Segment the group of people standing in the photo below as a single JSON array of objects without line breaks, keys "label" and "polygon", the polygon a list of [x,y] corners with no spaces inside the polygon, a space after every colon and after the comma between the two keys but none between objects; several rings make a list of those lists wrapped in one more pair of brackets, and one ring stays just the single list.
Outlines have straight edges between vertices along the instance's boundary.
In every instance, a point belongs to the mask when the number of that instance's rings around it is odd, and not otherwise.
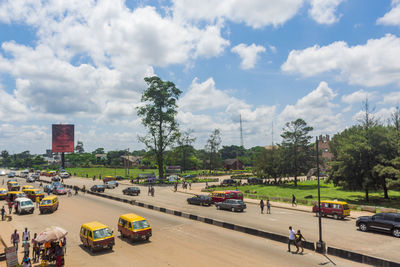
[{"label": "group of people standing", "polygon": [[261,214],[264,213],[264,208],[265,206],[267,207],[266,214],[271,214],[271,205],[269,199],[266,200],[266,204],[264,205],[264,202],[261,198],[260,203]]}]

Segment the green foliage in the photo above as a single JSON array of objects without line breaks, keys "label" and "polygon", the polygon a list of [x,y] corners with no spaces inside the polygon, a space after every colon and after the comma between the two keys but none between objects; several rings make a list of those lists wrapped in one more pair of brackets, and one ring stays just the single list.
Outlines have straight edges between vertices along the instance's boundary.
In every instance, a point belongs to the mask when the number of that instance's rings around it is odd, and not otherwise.
[{"label": "green foliage", "polygon": [[295,178],[294,184],[297,185],[297,176],[302,173],[306,173],[314,164],[314,152],[312,144],[310,142],[312,138],[308,133],[313,130],[313,127],[307,125],[307,124],[304,120],[300,118],[294,121],[287,122],[281,136],[283,140],[279,148],[283,150],[283,159],[287,173]]},{"label": "green foliage", "polygon": [[167,147],[172,145],[177,139],[179,135],[178,125],[175,119],[177,112],[177,101],[182,91],[175,87],[175,84],[169,81],[162,81],[159,77],[153,76],[144,79],[148,85],[148,87],[144,92],[141,100],[144,105],[138,108],[138,116],[142,118],[142,124],[147,128],[148,132],[146,136],[139,136],[139,139],[155,156],[159,170],[160,177],[164,177],[164,155]]},{"label": "green foliage", "polygon": [[218,129],[214,129],[210,135],[210,136],[205,147],[205,151],[208,155],[208,160],[206,160],[210,172],[215,169],[219,167],[221,164],[221,158],[219,152],[219,147],[222,141],[221,136],[220,130]]}]

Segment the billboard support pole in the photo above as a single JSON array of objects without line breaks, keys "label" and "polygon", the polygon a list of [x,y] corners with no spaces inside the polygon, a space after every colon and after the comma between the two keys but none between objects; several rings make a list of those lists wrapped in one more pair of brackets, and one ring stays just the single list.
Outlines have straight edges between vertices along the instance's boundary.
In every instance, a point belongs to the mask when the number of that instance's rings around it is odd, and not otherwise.
[{"label": "billboard support pole", "polygon": [[62,152],[61,155],[61,163],[62,169],[65,169],[65,161],[64,154],[66,153]]}]

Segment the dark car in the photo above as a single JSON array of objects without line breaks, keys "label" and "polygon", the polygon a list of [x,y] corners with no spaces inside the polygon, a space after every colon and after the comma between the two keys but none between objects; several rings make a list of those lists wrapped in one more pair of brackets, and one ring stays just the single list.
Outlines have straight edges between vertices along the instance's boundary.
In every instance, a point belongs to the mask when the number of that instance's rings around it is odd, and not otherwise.
[{"label": "dark car", "polygon": [[121,180],[125,179],[121,176],[116,176],[116,178],[115,176],[116,180]]},{"label": "dark car", "polygon": [[396,213],[379,213],[372,216],[362,216],[357,218],[356,225],[362,231],[374,230],[379,231],[390,233],[394,236],[400,238],[400,214]]},{"label": "dark car", "polygon": [[190,204],[205,205],[210,206],[213,202],[212,198],[210,196],[204,195],[195,195],[195,196],[188,198],[187,201]]},{"label": "dark car", "polygon": [[124,195],[136,195],[136,196],[140,194],[140,189],[137,187],[128,187],[122,190],[122,191]]},{"label": "dark car", "polygon": [[236,183],[237,182],[233,179],[224,179],[221,184],[222,185],[235,185]]},{"label": "dark car", "polygon": [[44,191],[44,192],[49,193],[50,191],[50,194],[53,190],[55,186],[52,184],[47,184],[46,186],[45,184]]},{"label": "dark car", "polygon": [[11,172],[8,174],[8,178],[14,178],[15,177],[15,173],[14,172]]},{"label": "dark car", "polygon": [[51,181],[56,182],[60,182],[61,180],[62,179],[58,176],[53,176],[51,179]]},{"label": "dark car", "polygon": [[105,186],[103,185],[94,185],[89,189],[93,192],[104,192],[105,190]]},{"label": "dark car", "polygon": [[242,210],[246,209],[246,205],[242,200],[234,199],[227,199],[226,201],[220,202],[215,203],[216,208],[219,209],[224,209],[234,211],[244,211]]},{"label": "dark car", "polygon": [[254,177],[249,178],[247,180],[248,184],[262,184],[263,182],[264,181],[260,178]]},{"label": "dark car", "polygon": [[39,180],[40,177],[39,174],[32,174],[30,177],[34,178],[35,180]]}]

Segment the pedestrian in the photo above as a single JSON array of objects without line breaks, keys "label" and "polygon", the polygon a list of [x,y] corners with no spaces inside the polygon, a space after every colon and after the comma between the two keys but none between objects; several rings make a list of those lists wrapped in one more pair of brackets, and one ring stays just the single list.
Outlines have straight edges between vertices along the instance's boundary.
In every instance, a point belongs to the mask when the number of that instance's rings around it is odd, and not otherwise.
[{"label": "pedestrian", "polygon": [[8,203],[9,211],[10,216],[12,214],[12,210],[13,204],[10,200]]},{"label": "pedestrian", "polygon": [[261,213],[262,214],[263,214],[264,208],[264,202],[261,198],[259,205],[260,205]]},{"label": "pedestrian", "polygon": [[288,252],[290,252],[291,251],[290,246],[292,244],[294,244],[298,250],[298,248],[297,245],[295,241],[295,232],[292,228],[292,226],[289,226],[289,232],[288,247]]},{"label": "pedestrian", "polygon": [[267,199],[267,203],[266,204],[267,208],[267,212],[265,213],[270,214],[271,214],[271,209],[270,211],[271,205],[269,201],[269,199]]},{"label": "pedestrian", "polygon": [[32,246],[33,254],[32,252],[33,257],[33,261],[34,263],[38,261],[39,259],[39,254],[40,250],[37,240],[36,242],[37,233],[34,233],[34,236],[31,242],[32,242]]},{"label": "pedestrian", "polygon": [[5,213],[4,205],[3,207],[2,205],[1,214],[2,221],[4,221]]},{"label": "pedestrian", "polygon": [[71,197],[72,195],[71,189],[68,189],[68,197]]},{"label": "pedestrian", "polygon": [[191,191],[191,182],[189,182],[189,188]]},{"label": "pedestrian", "polygon": [[153,186],[151,188],[151,196],[154,197],[154,194],[155,190]]},{"label": "pedestrian", "polygon": [[296,253],[298,253],[300,247],[301,249],[300,255],[301,254],[304,252],[303,244],[302,240],[306,241],[302,234],[300,230],[297,230],[297,232],[295,236],[297,248]]},{"label": "pedestrian", "polygon": [[82,190],[85,195],[86,191],[85,185],[83,185]]},{"label": "pedestrian", "polygon": [[206,180],[206,190],[208,187],[208,182]]},{"label": "pedestrian", "polygon": [[149,184],[148,189],[148,195],[152,194],[151,193],[151,186]]},{"label": "pedestrian", "polygon": [[16,251],[18,252],[19,236],[19,235],[16,229],[15,229],[14,233],[11,236],[11,243],[12,243],[15,248],[16,246]]},{"label": "pedestrian", "polygon": [[24,257],[21,263],[22,267],[30,267],[32,266],[31,259],[28,257],[30,256],[24,255]]},{"label": "pedestrian", "polygon": [[25,228],[25,229],[23,233],[22,234],[22,239],[25,240],[27,239],[29,242],[30,238],[30,233],[26,227]]},{"label": "pedestrian", "polygon": [[295,195],[293,193],[292,195],[292,206],[297,206],[296,199]]},{"label": "pedestrian", "polygon": [[40,200],[40,198],[38,197],[36,197],[36,208],[39,208]]},{"label": "pedestrian", "polygon": [[24,249],[24,255],[28,257],[29,257],[29,254],[30,244],[28,240],[28,238],[26,238],[23,242],[22,246]]}]

